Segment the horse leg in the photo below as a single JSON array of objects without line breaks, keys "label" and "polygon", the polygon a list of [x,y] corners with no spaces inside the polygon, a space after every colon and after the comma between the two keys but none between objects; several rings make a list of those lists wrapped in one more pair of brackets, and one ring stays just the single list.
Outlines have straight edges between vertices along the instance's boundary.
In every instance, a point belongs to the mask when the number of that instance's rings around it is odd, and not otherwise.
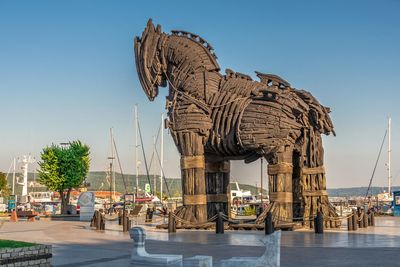
[{"label": "horse leg", "polygon": [[206,182],[207,204],[207,208],[208,218],[211,218],[219,212],[222,212],[229,217],[230,213],[230,198],[228,190],[229,183],[230,177],[230,160],[224,160],[221,158],[216,158],[206,155],[206,163],[205,176]]},{"label": "horse leg", "polygon": [[269,162],[268,168],[269,184],[269,196],[271,203],[269,210],[272,214],[275,225],[293,222],[293,211],[292,204],[293,200],[292,187],[292,178],[293,166],[292,162],[293,148],[292,146],[282,146],[275,155]]},{"label": "horse leg", "polygon": [[302,195],[304,210],[303,218],[306,226],[312,226],[313,222],[312,220],[316,215],[319,210],[323,213],[325,225],[326,228],[335,227],[340,227],[340,222],[333,217],[338,217],[335,209],[328,200],[328,195],[326,189],[326,179],[323,161],[324,158],[321,135],[313,130],[309,130],[305,132],[305,142],[303,143],[301,159],[302,164],[300,172],[301,195]]},{"label": "horse leg", "polygon": [[176,211],[176,215],[186,221],[193,223],[206,222],[207,220],[207,206],[205,184],[205,174],[204,170],[205,168],[204,151],[203,138],[198,133],[187,131],[183,131],[181,132],[175,132],[174,135],[176,143],[181,154],[181,166],[182,184],[183,206]]}]

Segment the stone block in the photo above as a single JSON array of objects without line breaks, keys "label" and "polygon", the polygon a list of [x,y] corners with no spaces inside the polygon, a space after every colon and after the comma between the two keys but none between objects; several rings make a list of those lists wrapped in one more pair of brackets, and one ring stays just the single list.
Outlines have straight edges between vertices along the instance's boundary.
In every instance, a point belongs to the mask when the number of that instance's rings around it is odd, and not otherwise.
[{"label": "stone block", "polygon": [[131,266],[138,267],[162,267],[160,266],[167,267],[182,267],[182,259],[183,259],[182,255],[155,254],[150,254],[146,252],[145,248],[145,244],[146,234],[144,229],[140,227],[134,227],[129,230],[131,239],[133,239],[134,244],[131,257]]},{"label": "stone block", "polygon": [[264,237],[264,242],[266,249],[264,253],[260,258],[254,257],[236,257],[229,259],[221,261],[221,267],[280,267],[280,249],[281,231],[277,231],[272,234]]},{"label": "stone block", "polygon": [[189,258],[185,258],[183,263],[183,267],[212,267],[212,257],[210,256],[196,256]]}]

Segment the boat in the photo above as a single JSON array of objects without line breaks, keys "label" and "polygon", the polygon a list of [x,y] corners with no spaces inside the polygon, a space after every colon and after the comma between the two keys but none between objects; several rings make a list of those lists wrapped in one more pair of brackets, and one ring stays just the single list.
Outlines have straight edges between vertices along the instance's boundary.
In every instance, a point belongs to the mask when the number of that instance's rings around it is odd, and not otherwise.
[{"label": "boat", "polygon": [[47,192],[30,192],[29,194],[30,202],[37,203],[47,203],[52,202],[52,196],[51,192],[45,191]]},{"label": "boat", "polygon": [[251,191],[245,191],[241,189],[240,188],[238,182],[234,182],[234,183],[236,186],[236,190],[232,190],[231,188],[231,202],[234,203],[238,201],[240,201],[240,203],[243,203],[246,198],[251,199],[253,198]]},{"label": "boat", "polygon": [[[393,201],[392,183],[391,162],[391,150],[392,152],[391,143],[391,119],[389,116],[388,121],[388,127],[385,132],[380,148],[376,162],[370,179],[368,188],[365,197],[364,202],[368,197],[371,201],[372,197],[370,195],[369,197],[369,192],[374,176],[380,157],[381,153],[386,137],[387,135],[388,139],[388,151],[387,149],[388,160],[386,164],[385,165],[387,168],[387,174],[388,184],[387,191],[383,190],[384,191],[380,193],[373,197],[379,202],[386,203],[392,203]],[[391,208],[390,210],[389,208],[389,214],[390,212]]]}]

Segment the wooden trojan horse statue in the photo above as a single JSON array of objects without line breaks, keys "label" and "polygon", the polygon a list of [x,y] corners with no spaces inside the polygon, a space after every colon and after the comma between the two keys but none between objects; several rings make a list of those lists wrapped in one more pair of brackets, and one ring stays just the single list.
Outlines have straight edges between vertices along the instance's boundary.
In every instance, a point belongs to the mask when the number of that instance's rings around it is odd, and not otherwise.
[{"label": "wooden trojan horse statue", "polygon": [[272,212],[276,223],[290,222],[297,217],[303,218],[306,225],[309,218],[314,217],[318,209],[322,210],[328,225],[336,215],[334,208],[330,205],[326,192],[326,181],[323,163],[323,152],[321,134],[334,133],[333,126],[328,114],[330,110],[323,106],[308,92],[292,88],[289,83],[276,75],[257,73],[261,81],[254,81],[249,76],[228,70],[222,75],[211,45],[199,36],[185,31],[174,31],[170,34],[163,33],[159,24],[155,27],[150,19],[141,37],[136,37],[134,42],[136,65],[141,85],[151,102],[158,94],[159,87],[169,86],[169,92],[166,103],[168,114],[167,126],[181,155],[183,206],[175,213],[181,218],[192,223],[204,222],[220,211],[229,214],[230,207],[229,184],[230,160],[243,160],[248,163],[263,157],[268,160],[269,186],[269,196],[273,204],[269,208]]}]

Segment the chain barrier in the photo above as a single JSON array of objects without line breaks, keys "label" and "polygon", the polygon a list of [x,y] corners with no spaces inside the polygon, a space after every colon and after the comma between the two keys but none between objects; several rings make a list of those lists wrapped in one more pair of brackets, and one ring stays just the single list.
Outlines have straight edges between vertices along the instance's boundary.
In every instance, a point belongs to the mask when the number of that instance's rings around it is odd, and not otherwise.
[{"label": "chain barrier", "polygon": [[212,222],[216,220],[218,216],[218,214],[214,215],[213,217],[209,219],[205,222],[195,223],[191,222],[177,216],[176,214],[172,213],[172,215],[176,221],[182,223],[184,225],[200,226]]},{"label": "chain barrier", "polygon": [[[276,216],[273,215],[272,217],[274,221],[276,221],[286,223],[291,223],[296,222],[301,223],[313,221],[315,220],[316,216],[302,217],[296,217],[292,218]],[[198,226],[213,222],[218,218],[218,214],[215,215],[209,219],[205,222],[199,223],[194,223],[186,220],[179,217],[175,214],[173,213],[172,215],[175,219],[176,221],[181,223],[184,225],[189,225]],[[345,216],[329,216],[323,215],[323,220],[326,221],[339,221],[346,220],[354,215],[351,213]],[[229,222],[227,223],[236,224],[240,224],[240,222],[247,223],[256,221],[254,220],[256,219],[246,220],[234,220],[229,218],[226,214],[222,214],[222,216],[223,220]],[[366,213],[362,212],[358,221],[359,222],[360,222],[365,214]],[[262,223],[257,224],[261,226]]]}]

